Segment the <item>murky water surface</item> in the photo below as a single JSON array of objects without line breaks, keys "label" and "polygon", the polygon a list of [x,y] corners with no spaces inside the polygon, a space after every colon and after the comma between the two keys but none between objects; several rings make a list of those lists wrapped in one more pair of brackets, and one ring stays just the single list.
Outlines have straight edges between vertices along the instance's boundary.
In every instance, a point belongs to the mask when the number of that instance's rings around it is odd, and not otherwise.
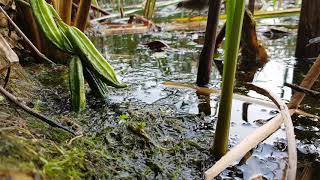
[{"label": "murky water surface", "polygon": [[[191,89],[185,89],[168,87],[162,84],[169,81],[193,84],[196,80],[197,66],[198,57],[202,47],[203,29],[189,32],[161,32],[132,35],[102,36],[92,38],[94,42],[115,68],[122,81],[128,84],[129,88],[121,89],[110,89],[110,96],[107,105],[103,103],[97,103],[92,97],[89,101],[89,108],[80,119],[87,123],[87,132],[101,134],[107,143],[106,147],[116,154],[120,161],[114,159],[112,166],[118,171],[113,177],[124,178],[128,177],[165,179],[177,177],[181,179],[200,179],[204,171],[213,165],[214,160],[208,154],[213,140],[219,101],[219,94],[211,94],[210,96],[198,95]],[[313,61],[299,61],[294,58],[294,53],[296,34],[292,33],[279,39],[271,40],[261,35],[269,26],[269,24],[281,24],[290,23],[297,24],[297,18],[284,18],[258,21],[259,38],[267,48],[270,61],[262,68],[258,69],[250,79],[254,83],[275,93],[284,100],[289,101],[293,93],[291,89],[282,85],[286,82],[298,84],[311,65]],[[249,179],[258,176],[268,179],[282,179],[287,160],[285,130],[282,128],[254,149],[251,156],[245,163],[239,162],[235,166],[224,171],[218,178],[225,179]],[[239,100],[234,100],[233,105],[230,138],[230,147],[235,145],[258,127],[277,114],[277,110]],[[312,169],[319,169],[320,159],[319,122],[303,117],[293,116],[297,138],[299,157],[299,172],[307,168]],[[320,115],[319,100],[307,97],[302,109],[312,114]],[[154,40],[160,40],[171,46],[162,52],[154,52],[141,44]],[[262,99],[268,99],[244,88],[240,76],[236,83],[236,93]],[[214,67],[211,76],[210,88],[220,89],[221,77],[218,69]],[[57,108],[57,114],[68,114],[67,110],[69,107],[67,98]],[[159,11],[165,14],[174,7],[170,6]],[[144,129],[145,134],[137,131],[137,126]],[[319,178],[319,172],[313,171],[313,177]],[[320,90],[318,81],[314,88]],[[130,132],[124,126],[128,125]],[[134,134],[139,134],[135,138]]]},{"label": "murky water surface", "polygon": [[[119,90],[109,98],[114,103],[129,103],[145,110],[159,113],[158,109],[172,109],[174,116],[191,116],[195,122],[176,122],[188,127],[186,132],[179,135],[189,139],[200,138],[206,139],[206,144],[211,144],[216,120],[219,98],[219,94],[213,94],[209,97],[198,95],[192,90],[165,87],[162,83],[169,81],[188,83],[194,83],[196,79],[197,65],[197,59],[202,46],[196,42],[203,37],[203,32],[163,32],[143,35],[126,35],[95,38],[95,42],[103,51],[124,81],[130,85],[129,89]],[[302,76],[310,65],[305,65],[309,62],[297,61],[294,57],[295,39],[296,35],[294,33],[280,39],[272,40],[265,38],[260,32],[259,36],[266,46],[269,57],[269,62],[255,73],[252,82],[273,92],[288,102],[293,92],[290,88],[284,87],[283,83],[298,83]],[[234,177],[249,179],[255,176],[262,176],[268,179],[280,179],[286,166],[286,160],[287,156],[284,129],[281,129],[255,149],[251,158],[243,165],[238,165],[237,170],[233,169],[227,170],[220,176],[221,178]],[[232,146],[251,133],[264,122],[276,114],[276,110],[234,99],[233,104],[230,144]],[[318,141],[319,131],[319,125],[300,125],[299,118],[294,118],[297,132],[299,156],[302,162],[304,154],[319,154],[320,148]],[[154,52],[140,44],[155,40],[162,40],[171,47],[163,52]],[[319,114],[318,100],[307,98],[306,102],[315,102],[304,106],[307,111],[315,114]],[[210,87],[219,89],[221,77],[218,71],[215,67],[212,73]],[[253,91],[247,91],[241,86],[236,86],[236,92],[253,97],[267,99]],[[266,29],[267,20],[258,28],[261,33]],[[181,177],[188,178],[190,174],[186,174],[182,171]],[[313,136],[306,139],[303,133],[307,133]],[[293,23],[298,23],[293,19]]]}]

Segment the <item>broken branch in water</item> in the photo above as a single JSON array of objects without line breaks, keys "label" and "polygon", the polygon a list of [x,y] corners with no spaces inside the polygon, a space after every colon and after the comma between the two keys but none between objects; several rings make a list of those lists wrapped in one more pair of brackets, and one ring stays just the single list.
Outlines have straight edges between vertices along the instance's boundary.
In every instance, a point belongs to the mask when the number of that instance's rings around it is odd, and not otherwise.
[{"label": "broken branch in water", "polygon": [[0,5],[0,10],[6,17],[15,29],[20,36],[22,36],[22,37],[25,41],[36,53],[39,57],[43,59],[52,64],[56,64],[54,62],[49,59],[36,48],[33,44],[28,38],[21,30],[13,21],[10,17],[6,12],[6,10],[5,12],[1,6]]},{"label": "broken branch in water", "polygon": [[8,100],[22,109],[29,114],[39,119],[44,122],[53,127],[59,128],[68,132],[74,135],[78,134],[69,129],[49,119],[41,114],[38,113],[34,111],[30,108],[22,103],[13,95],[7,91],[1,86],[0,87],[0,93],[5,96]]},{"label": "broken branch in water", "polygon": [[[204,95],[216,94],[220,94],[220,90],[216,89],[209,88],[205,87],[199,87],[193,84],[183,83],[167,81],[163,83],[164,86],[177,88],[184,89],[191,89],[195,91],[196,91],[197,94]],[[234,93],[233,96],[233,98],[240,101],[247,102],[270,108],[277,108],[277,106],[273,103],[270,101],[255,98],[239,94]],[[296,109],[295,112],[295,114],[297,114],[305,116],[312,118],[320,119],[320,117],[303,111],[302,110]]]},{"label": "broken branch in water", "polygon": [[[306,76],[304,78],[300,85],[300,86],[304,88],[311,89],[311,88],[316,80],[317,80],[320,74],[320,54],[317,59],[310,69]],[[305,96],[305,94],[300,92],[298,92],[293,95],[289,104],[288,105],[289,109],[297,109],[299,105],[302,101]]]},{"label": "broken branch in water", "polygon": [[295,84],[285,83],[283,84],[286,86],[287,86],[296,91],[309,95],[316,98],[320,98],[320,92],[308,89]]},{"label": "broken branch in water", "polygon": [[[282,123],[283,118],[279,113],[277,116],[272,119],[262,126],[255,130],[255,131],[245,138],[237,145],[233,148],[224,156],[218,161],[209,169],[205,172],[205,175],[206,179],[212,179],[225,169],[227,167],[242,157],[249,151],[255,147],[262,141],[266,139],[268,137],[274,132],[279,129]],[[290,115],[294,114],[294,110],[289,110]],[[249,141],[253,139],[256,141]]]},{"label": "broken branch in water", "polygon": [[[252,134],[247,137],[239,144],[231,150],[224,156],[211,168],[205,172],[206,180],[216,176],[228,166],[232,164],[235,161],[244,156],[246,152],[247,152],[258,144],[257,142],[263,141],[267,137],[278,129],[279,129],[283,119],[282,115],[277,115],[277,116],[264,125],[259,128]],[[305,77],[301,84],[302,87],[310,89],[319,76],[320,74],[320,54],[316,61],[311,68],[308,73]],[[290,107],[289,113],[290,115],[294,114],[297,110],[297,108],[300,104],[305,96],[305,94],[300,92],[294,94],[291,100],[288,105],[289,109]],[[287,179],[295,179],[295,176],[289,174]],[[248,141],[251,139],[255,140],[257,141]],[[289,165],[289,167],[295,165],[293,164]]]},{"label": "broken branch in water", "polygon": [[266,96],[274,102],[278,107],[283,118],[283,122],[284,122],[286,128],[286,132],[288,143],[288,162],[289,160],[288,166],[288,170],[287,175],[289,180],[291,179],[295,179],[296,175],[297,163],[297,157],[296,144],[294,131],[294,127],[292,122],[291,115],[289,112],[288,107],[283,100],[282,100],[276,95],[274,93],[260,87],[256,86],[252,84],[248,84],[249,89],[251,89],[265,96]]},{"label": "broken branch in water", "polygon": [[288,175],[288,179],[295,179],[297,159],[296,147],[295,140],[294,131],[290,115],[294,114],[295,110],[288,110],[287,105],[276,96],[270,92],[254,85],[250,85],[250,88],[272,99],[280,110],[282,115],[277,115],[276,117],[269,121],[264,125],[257,129],[243,140],[218,161],[209,169],[205,173],[205,179],[212,179],[229,166],[235,161],[243,157],[246,153],[252,149],[268,137],[277,130],[279,129],[284,119],[286,126],[287,136],[288,140],[289,162]]}]

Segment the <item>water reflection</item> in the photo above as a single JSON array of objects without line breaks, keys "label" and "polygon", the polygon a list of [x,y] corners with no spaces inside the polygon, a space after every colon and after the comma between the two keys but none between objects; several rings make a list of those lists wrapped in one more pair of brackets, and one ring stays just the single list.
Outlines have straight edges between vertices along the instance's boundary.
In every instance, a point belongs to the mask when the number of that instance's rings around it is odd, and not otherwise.
[{"label": "water reflection", "polygon": [[199,101],[198,105],[198,109],[199,113],[202,113],[207,116],[212,115],[211,111],[212,107],[211,109],[210,99],[210,95],[202,95],[197,93],[198,101]]},{"label": "water reflection", "polygon": [[[142,35],[133,35],[102,37],[95,37],[95,43],[97,43],[100,50],[104,52],[112,64],[122,76],[122,80],[132,85],[135,91],[131,94],[135,96],[130,99],[135,99],[142,102],[151,104],[159,99],[164,98],[167,94],[161,85],[162,82],[169,81],[185,82],[193,83],[196,77],[197,65],[197,60],[201,47],[194,45],[194,37],[202,38],[199,36],[194,36],[194,33],[173,32],[171,33],[157,33]],[[258,85],[277,93],[282,98],[289,100],[292,93],[291,89],[283,87],[284,82],[292,83],[295,58],[288,58],[288,55],[292,55],[293,49],[292,43],[295,38],[286,37],[285,39],[279,40],[269,40],[265,39],[267,50],[269,53],[269,61],[264,67],[243,65],[237,75],[237,82],[253,82]],[[153,52],[140,44],[154,40],[159,38],[169,44],[170,48],[163,52]],[[190,112],[198,113],[199,110],[191,109],[194,107],[198,107],[198,102],[208,102],[199,106],[210,105],[209,98],[196,95],[190,95],[187,101],[196,100],[183,107],[185,111],[187,106]],[[212,77],[210,87],[216,88],[220,86],[220,82],[221,76],[218,69],[213,68]],[[265,97],[258,94],[253,91],[243,91],[241,86],[237,86],[235,92],[245,93],[250,96],[265,99]],[[286,46],[280,46],[280,42],[284,42]],[[214,115],[212,109],[210,114],[206,111],[208,115]],[[273,53],[275,49],[281,53]]]},{"label": "water reflection", "polygon": [[251,103],[246,102],[242,104],[242,117],[243,121],[248,122],[248,113],[249,105],[251,105]]},{"label": "water reflection", "polygon": [[[110,101],[118,103],[129,102],[137,105],[153,105],[159,107],[173,107],[176,111],[175,113],[182,116],[193,115],[204,115],[203,123],[211,125],[203,128],[204,134],[212,134],[217,114],[219,99],[219,94],[201,95],[190,89],[185,89],[169,88],[162,85],[163,82],[170,81],[180,82],[193,84],[196,78],[197,64],[197,58],[202,47],[195,43],[195,37],[201,38],[201,36],[195,36],[194,33],[172,32],[165,32],[142,35],[133,35],[102,37],[95,37],[94,41],[105,55],[121,77],[123,81],[130,85],[128,89],[112,91]],[[292,90],[283,86],[284,82],[293,83],[297,83],[305,72],[301,73],[301,69],[307,69],[301,66],[306,64],[301,63],[292,58],[293,54],[295,37],[287,37],[282,39],[272,40],[264,39],[269,55],[269,61],[263,68],[257,67],[243,69],[242,74],[237,74],[237,85],[235,92],[259,98],[265,99],[267,98],[252,91],[245,90],[241,85],[241,82],[246,81],[253,82],[258,85],[276,93],[282,98],[289,101],[292,94]],[[254,170],[261,174],[272,171],[272,174],[263,174],[270,179],[277,177],[281,177],[282,171],[286,162],[286,153],[280,150],[272,150],[274,143],[280,139],[284,139],[285,135],[284,130],[280,130],[254,150],[254,155],[248,159],[247,164],[237,167],[245,171],[244,177],[250,177],[254,174],[252,168],[260,167]],[[233,100],[231,138],[230,146],[233,146],[253,131],[267,120],[271,118],[275,115],[275,110],[243,101]],[[141,43],[159,39],[166,42],[170,47],[165,52],[153,52],[140,44]],[[216,88],[220,87],[221,76],[217,68],[213,68],[212,77],[210,88]],[[188,137],[194,137],[197,132],[188,132]],[[316,108],[312,108],[309,112],[317,112]],[[310,131],[303,128],[303,132]],[[304,136],[297,136],[303,140]],[[305,101],[309,103],[313,101]]]}]

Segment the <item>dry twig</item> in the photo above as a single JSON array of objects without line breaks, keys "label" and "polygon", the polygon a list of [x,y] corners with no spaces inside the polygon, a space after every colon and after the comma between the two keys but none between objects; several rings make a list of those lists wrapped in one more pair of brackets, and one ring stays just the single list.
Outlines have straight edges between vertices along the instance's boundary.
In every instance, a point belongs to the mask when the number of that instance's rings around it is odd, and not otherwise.
[{"label": "dry twig", "polygon": [[245,155],[249,151],[256,146],[262,141],[264,140],[277,130],[279,129],[284,119],[286,124],[288,141],[289,157],[290,155],[289,162],[289,168],[288,179],[294,179],[296,171],[296,163],[297,159],[296,154],[296,149],[294,135],[293,127],[290,116],[296,111],[294,110],[287,111],[288,109],[284,102],[280,101],[275,95],[263,89],[258,87],[252,86],[251,88],[256,87],[253,89],[259,92],[257,93],[262,93],[267,96],[275,102],[278,107],[281,111],[281,115],[278,115],[267,123],[254,131],[253,133],[246,137],[243,141],[233,148],[224,156],[220,160],[216,162],[214,166],[209,169],[205,172],[205,179],[211,179],[215,177],[227,167],[231,165],[235,161],[239,159]]},{"label": "dry twig", "polygon": [[41,114],[38,113],[34,111],[30,108],[19,101],[17,98],[7,91],[2,87],[0,85],[0,93],[5,96],[8,100],[22,109],[29,114],[39,119],[44,122],[53,127],[59,128],[68,132],[74,135],[76,135],[76,133],[69,129],[49,119]]},{"label": "dry twig", "polygon": [[260,87],[256,86],[252,84],[249,84],[248,87],[253,90],[265,96],[266,96],[274,102],[278,107],[283,118],[284,123],[286,128],[286,132],[288,143],[288,154],[289,158],[288,159],[289,163],[287,175],[287,179],[292,180],[290,179],[294,180],[296,176],[297,162],[297,157],[296,144],[294,131],[294,127],[292,122],[291,115],[289,112],[288,108],[284,101],[283,101],[279,98],[272,92],[266,90]]},{"label": "dry twig", "polygon": [[[235,161],[244,156],[246,152],[247,152],[254,147],[279,128],[282,123],[283,118],[282,115],[277,115],[277,116],[264,125],[259,128],[252,134],[247,137],[239,144],[231,150],[224,156],[211,168],[204,173],[207,180],[216,176],[228,166],[232,164]],[[316,61],[311,68],[308,73],[305,77],[301,84],[302,87],[310,89],[319,76],[320,74],[320,54]],[[288,106],[290,108],[289,113],[284,113],[285,117],[290,116],[296,112],[297,112],[297,108],[302,101],[305,95],[304,93],[299,92],[294,94]],[[288,172],[288,179],[295,179],[295,173],[296,169],[292,169],[297,165],[293,161],[289,162],[289,168],[295,171]],[[292,150],[293,143],[291,139],[290,142],[288,140],[288,145],[290,148],[289,154],[295,154],[296,149]],[[287,131],[287,135],[291,138],[294,136],[292,130]],[[288,123],[293,123],[285,119],[285,123],[287,123],[287,127],[292,125]],[[248,141],[251,139],[255,139],[257,141]],[[271,98],[275,101],[277,99]]]}]

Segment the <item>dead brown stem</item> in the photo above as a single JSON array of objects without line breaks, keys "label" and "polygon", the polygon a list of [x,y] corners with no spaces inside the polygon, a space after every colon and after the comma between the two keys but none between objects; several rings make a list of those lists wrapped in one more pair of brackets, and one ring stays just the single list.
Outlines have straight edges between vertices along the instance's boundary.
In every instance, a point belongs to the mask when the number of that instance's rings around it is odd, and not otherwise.
[{"label": "dead brown stem", "polygon": [[49,119],[41,114],[38,113],[34,111],[30,108],[19,101],[17,98],[7,91],[1,86],[0,87],[0,93],[4,96],[11,102],[16,105],[29,114],[39,119],[44,122],[53,127],[59,128],[68,132],[74,135],[76,135],[76,133],[69,129]]},{"label": "dead brown stem", "polygon": [[212,1],[209,1],[209,7],[207,25],[205,35],[205,40],[203,48],[200,54],[198,66],[197,78],[196,82],[198,86],[205,86],[209,84],[212,67],[212,62],[215,48],[216,44],[215,45],[216,39],[217,29],[219,20],[219,16],[221,4],[221,0],[216,0]]},{"label": "dead brown stem", "polygon": [[[245,65],[249,63],[251,64],[264,65],[267,61],[267,53],[265,49],[260,43],[258,40],[256,32],[256,25],[253,17],[250,11],[246,10],[245,12],[243,25],[241,39],[241,47],[242,45],[241,51],[243,58],[242,57],[242,62],[243,64],[243,60],[247,60],[249,62],[244,63]],[[226,22],[223,27],[221,29],[216,39],[216,43],[215,52],[217,52],[218,46],[219,48],[225,36],[226,24]]]},{"label": "dead brown stem", "polygon": [[24,40],[36,53],[39,57],[43,59],[52,64],[56,64],[54,62],[49,59],[43,54],[39,51],[37,47],[34,46],[34,45],[28,38],[21,30],[13,21],[8,15],[2,8],[3,7],[0,7],[0,11],[7,17],[10,23],[14,27],[16,31]]},{"label": "dead brown stem", "polygon": [[59,12],[60,4],[60,0],[51,0],[53,7],[57,10],[55,11]]},{"label": "dead brown stem", "polygon": [[241,64],[247,66],[250,64],[264,65],[267,61],[267,53],[265,49],[258,40],[256,30],[256,24],[253,16],[249,10],[246,10],[245,12],[242,31],[241,44],[241,52],[242,56],[241,60]]},{"label": "dead brown stem", "polygon": [[60,16],[65,23],[69,25],[70,25],[71,21],[72,4],[72,0],[64,0],[60,2],[59,9]]},{"label": "dead brown stem", "polygon": [[249,0],[248,8],[252,14],[254,14],[255,6],[255,0]]},{"label": "dead brown stem", "polygon": [[82,31],[84,31],[86,26],[87,20],[89,15],[89,11],[91,6],[91,1],[93,0],[80,0],[79,7],[77,13],[76,19],[75,22],[75,26],[77,27]]},{"label": "dead brown stem", "polygon": [[18,23],[19,21],[21,26],[22,24],[23,26],[24,31],[28,33],[29,32],[28,36],[30,37],[33,43],[39,50],[39,51],[44,52],[43,40],[39,30],[36,22],[34,18],[33,19],[33,14],[29,6],[27,6],[20,1],[17,1],[18,18],[19,17],[29,19],[28,23],[21,21],[23,19],[18,19]]},{"label": "dead brown stem", "polygon": [[274,132],[279,129],[284,120],[286,127],[287,136],[288,140],[289,162],[289,166],[287,175],[289,180],[295,179],[297,159],[296,144],[294,136],[294,132],[293,125],[291,121],[291,116],[296,110],[291,110],[289,111],[285,103],[272,93],[268,91],[258,87],[251,85],[250,88],[270,98],[278,107],[281,112],[281,115],[277,115],[276,117],[269,121],[264,125],[257,129],[243,140],[218,161],[209,169],[205,173],[205,179],[212,179],[216,176],[227,167],[237,160],[244,156],[245,154],[264,140],[268,137]]},{"label": "dead brown stem", "polygon": [[297,151],[294,131],[294,127],[292,122],[291,115],[289,112],[288,107],[283,100],[281,100],[278,96],[271,92],[260,87],[256,86],[252,84],[248,84],[249,89],[253,90],[265,96],[266,96],[274,102],[278,107],[282,116],[286,129],[286,133],[288,142],[288,169],[287,173],[286,173],[289,180],[294,180],[296,176],[297,162]]},{"label": "dead brown stem", "polygon": [[[255,147],[262,141],[268,137],[274,132],[279,129],[283,121],[282,122],[283,118],[282,117],[279,113],[277,116],[270,120],[265,124],[257,129],[252,133],[244,139],[237,145],[234,147],[224,156],[218,161],[214,164],[214,166],[209,169],[205,172],[205,176],[207,180],[212,179],[216,176],[227,167],[242,157],[249,151],[253,148]],[[294,110],[289,110],[290,115],[294,114]],[[248,141],[251,139],[255,139],[255,141]]]}]

